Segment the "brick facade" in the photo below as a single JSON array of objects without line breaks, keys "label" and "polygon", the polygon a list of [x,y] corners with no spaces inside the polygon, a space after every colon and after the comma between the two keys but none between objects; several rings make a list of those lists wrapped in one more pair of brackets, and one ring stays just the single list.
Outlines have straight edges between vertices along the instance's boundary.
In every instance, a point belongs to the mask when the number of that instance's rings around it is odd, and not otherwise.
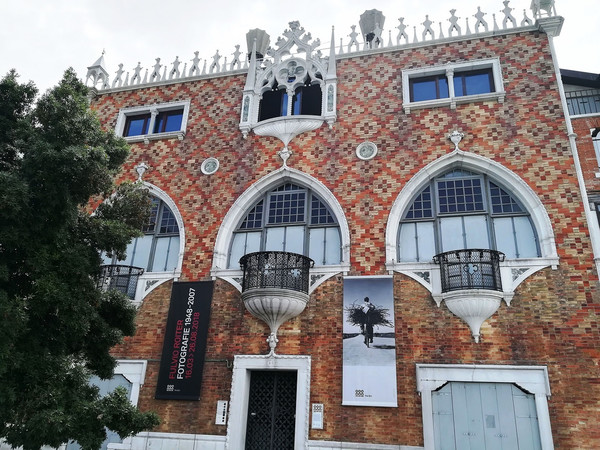
[{"label": "brick facade", "polygon": [[[445,136],[454,129],[466,133],[460,149],[494,160],[519,175],[540,198],[552,223],[560,265],[537,271],[518,286],[510,307],[505,305],[482,325],[482,342],[475,343],[467,326],[443,305],[438,309],[429,291],[412,278],[396,272],[393,276],[395,309],[398,408],[342,407],[342,273],[327,280],[312,293],[306,311],[280,328],[278,354],[311,355],[310,403],[324,403],[324,430],[309,430],[310,440],[423,446],[421,400],[416,390],[415,363],[547,365],[552,393],[549,408],[555,449],[595,449],[600,447],[599,322],[600,303],[592,252],[547,36],[539,32],[524,32],[337,58],[337,121],[331,130],[325,126],[292,139],[288,165],[319,180],[336,196],[347,218],[351,241],[349,275],[386,275],[385,232],[391,206],[408,180],[429,163],[454,149]],[[245,75],[232,75],[103,93],[94,98],[93,105],[106,129],[113,129],[120,108],[183,100],[191,100],[186,137],[131,144],[131,155],[118,180],[135,180],[135,166],[144,161],[150,168],[143,179],[161,188],[174,200],[185,224],[185,248],[181,281],[209,280],[216,236],[224,217],[237,198],[256,181],[280,167],[281,141],[252,133],[244,140],[238,128]],[[148,360],[148,366],[138,405],[141,409],[158,411],[162,421],[156,432],[226,435],[228,428],[214,424],[216,400],[229,400],[232,374],[225,361],[237,354],[266,354],[268,327],[245,310],[238,290],[226,281],[217,278],[214,291],[200,402],[154,400],[172,282],[163,283],[145,298],[139,310],[136,335],[114,349],[115,358]],[[492,100],[417,110],[406,115],[402,107],[401,70],[498,57],[506,93],[504,102]],[[600,181],[589,174],[599,170],[593,151],[581,144],[582,165],[591,190],[600,190]],[[356,158],[355,147],[366,139],[377,144],[380,153],[367,162]],[[219,172],[207,177],[200,172],[200,163],[209,156],[220,160]],[[582,137],[600,123],[596,117],[577,126],[576,132]]]}]

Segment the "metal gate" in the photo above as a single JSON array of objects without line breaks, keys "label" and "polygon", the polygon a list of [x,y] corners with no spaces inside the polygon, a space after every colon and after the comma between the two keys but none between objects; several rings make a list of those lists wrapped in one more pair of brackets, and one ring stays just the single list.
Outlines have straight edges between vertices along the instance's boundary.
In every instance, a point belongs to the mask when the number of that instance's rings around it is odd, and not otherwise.
[{"label": "metal gate", "polygon": [[281,450],[294,449],[297,371],[272,371],[251,371],[250,390],[249,395],[246,440],[246,450]]}]

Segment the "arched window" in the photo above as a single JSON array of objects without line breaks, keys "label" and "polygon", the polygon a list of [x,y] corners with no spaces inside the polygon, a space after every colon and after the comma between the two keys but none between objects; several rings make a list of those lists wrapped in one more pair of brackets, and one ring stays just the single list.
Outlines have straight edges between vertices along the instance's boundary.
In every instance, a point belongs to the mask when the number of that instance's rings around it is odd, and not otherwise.
[{"label": "arched window", "polygon": [[530,215],[524,206],[506,189],[486,176],[462,169],[454,169],[431,180],[417,195],[401,219],[398,234],[398,258],[400,262],[430,262],[435,254],[458,249],[491,249],[503,252],[507,258],[528,258],[541,256],[539,243]]},{"label": "arched window", "polygon": [[105,264],[115,264],[142,268],[147,272],[171,272],[177,269],[178,264],[180,245],[180,230],[175,216],[166,203],[156,197],[152,197],[152,206],[150,220],[143,228],[144,235],[133,239],[127,248],[126,259],[119,262],[116,257],[110,258],[103,256]]},{"label": "arched window", "polygon": [[341,263],[341,238],[339,225],[327,205],[313,192],[308,188],[289,182],[268,191],[249,209],[235,229],[229,253],[228,268],[239,268],[239,258],[245,254],[260,251],[285,251],[307,255],[315,261],[315,265],[332,265]]},{"label": "arched window", "polygon": [[[289,105],[289,96],[286,89],[286,85],[280,84],[276,81],[273,82],[272,89],[267,91],[262,94],[262,98],[259,104],[259,121],[290,115],[312,115],[321,116],[322,112],[322,95],[320,83],[322,82],[320,74],[317,74],[317,81],[313,83],[309,75],[303,85],[295,88],[291,106]],[[295,80],[289,79],[290,84]]]}]

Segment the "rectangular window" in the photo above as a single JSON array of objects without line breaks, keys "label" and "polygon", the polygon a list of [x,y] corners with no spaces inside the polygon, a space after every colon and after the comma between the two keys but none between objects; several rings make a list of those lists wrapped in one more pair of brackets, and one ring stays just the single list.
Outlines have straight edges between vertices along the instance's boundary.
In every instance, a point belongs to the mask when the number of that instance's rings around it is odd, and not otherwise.
[{"label": "rectangular window", "polygon": [[120,110],[115,131],[117,135],[125,137],[130,143],[134,141],[175,137],[182,139],[185,134],[190,103],[189,100],[169,103],[152,105],[138,107],[126,108]]},{"label": "rectangular window", "polygon": [[181,122],[183,117],[183,109],[177,109],[177,110],[161,112],[157,115],[153,133],[175,132],[180,130],[181,126]]},{"label": "rectangular window", "polygon": [[150,114],[144,114],[140,115],[136,115],[128,116],[126,120],[125,129],[123,135],[125,137],[143,135],[148,133],[148,129],[151,116]]},{"label": "rectangular window", "polygon": [[445,98],[449,97],[448,81],[445,75],[438,75],[430,77],[415,78],[410,80],[411,101],[417,102],[422,101]]},{"label": "rectangular window", "polygon": [[454,73],[454,86],[455,96],[461,96],[482,94],[494,92],[494,84],[492,70],[489,69],[480,70]]},{"label": "rectangular window", "polygon": [[458,104],[476,101],[493,100],[503,101],[505,95],[502,81],[499,60],[496,58],[462,63],[453,63],[442,66],[403,70],[402,74],[403,94],[403,105],[405,112],[410,113],[411,109],[416,109],[437,106],[449,106],[454,107]]},{"label": "rectangular window", "polygon": [[268,220],[269,224],[295,223],[304,221],[305,213],[305,205],[306,193],[302,191],[297,191],[293,192],[281,192],[271,193],[270,198]]},{"label": "rectangular window", "polygon": [[485,210],[481,182],[479,178],[473,179],[441,180],[437,182],[438,204],[440,214],[448,214],[477,212]]},{"label": "rectangular window", "polygon": [[591,114],[596,114],[600,113],[600,90],[596,89],[580,89],[566,92],[566,100],[569,114],[573,116]]}]

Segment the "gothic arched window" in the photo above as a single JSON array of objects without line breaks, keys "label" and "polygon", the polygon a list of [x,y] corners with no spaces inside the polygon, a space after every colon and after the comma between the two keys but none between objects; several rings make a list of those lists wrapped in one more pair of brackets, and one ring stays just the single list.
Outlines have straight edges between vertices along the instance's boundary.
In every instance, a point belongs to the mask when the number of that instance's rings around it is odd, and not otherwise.
[{"label": "gothic arched window", "polygon": [[109,258],[104,254],[104,264],[115,264],[142,268],[147,272],[171,272],[177,269],[180,246],[180,231],[175,216],[166,203],[156,197],[152,197],[152,207],[149,222],[142,229],[144,235],[133,239],[128,246],[125,260],[119,262],[115,257]]},{"label": "gothic arched window", "polygon": [[241,221],[235,229],[229,253],[228,268],[239,268],[239,259],[245,254],[260,251],[284,251],[307,255],[315,261],[315,265],[333,265],[341,263],[341,238],[339,225],[328,206],[313,192],[308,188],[289,182],[267,192],[249,208]]},{"label": "gothic arched window", "polygon": [[529,214],[525,207],[506,189],[486,176],[460,169],[455,169],[433,179],[420,191],[402,217],[398,233],[398,262],[429,262],[435,254],[458,249],[493,249],[504,253],[507,258],[528,258],[541,256],[537,235]]}]

